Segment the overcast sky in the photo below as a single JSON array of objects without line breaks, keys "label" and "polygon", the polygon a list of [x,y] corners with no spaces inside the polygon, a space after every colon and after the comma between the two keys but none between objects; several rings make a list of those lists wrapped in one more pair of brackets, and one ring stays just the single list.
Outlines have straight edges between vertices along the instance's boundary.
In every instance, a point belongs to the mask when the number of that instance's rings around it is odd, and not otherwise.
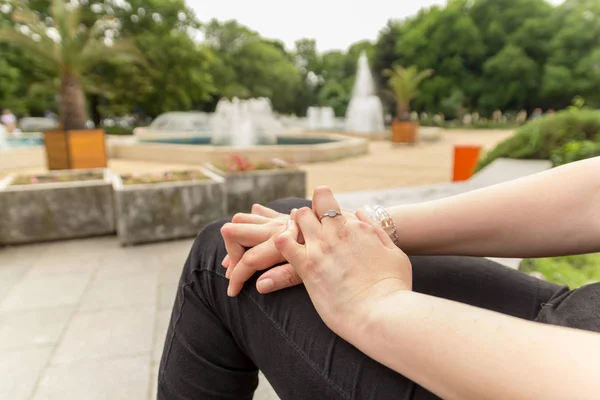
[{"label": "overcast sky", "polygon": [[[220,20],[235,19],[266,37],[283,40],[288,48],[292,50],[295,40],[302,38],[316,38],[319,51],[325,51],[335,49],[345,49],[354,42],[365,39],[374,40],[389,18],[400,19],[414,14],[421,8],[437,4],[445,4],[446,0],[303,0],[299,1],[273,0],[187,0],[188,4],[193,8],[201,21],[207,21],[213,18]],[[560,3],[562,0],[550,0],[554,3]]]}]

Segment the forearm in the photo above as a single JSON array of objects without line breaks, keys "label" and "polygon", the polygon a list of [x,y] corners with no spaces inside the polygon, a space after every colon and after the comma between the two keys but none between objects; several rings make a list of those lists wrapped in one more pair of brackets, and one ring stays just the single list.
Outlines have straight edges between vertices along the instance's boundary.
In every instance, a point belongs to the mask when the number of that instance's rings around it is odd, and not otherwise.
[{"label": "forearm", "polygon": [[440,200],[421,204],[393,207],[389,209],[396,225],[402,249],[409,254],[438,254],[506,257],[539,257],[597,252],[600,248],[600,157],[571,164],[528,177]]},{"label": "forearm", "polygon": [[598,388],[597,377],[600,360],[600,335],[593,333],[540,324],[413,292],[400,292],[381,303],[366,319],[366,328],[362,331],[353,330],[346,339],[364,353],[445,399],[590,399],[597,395]]}]

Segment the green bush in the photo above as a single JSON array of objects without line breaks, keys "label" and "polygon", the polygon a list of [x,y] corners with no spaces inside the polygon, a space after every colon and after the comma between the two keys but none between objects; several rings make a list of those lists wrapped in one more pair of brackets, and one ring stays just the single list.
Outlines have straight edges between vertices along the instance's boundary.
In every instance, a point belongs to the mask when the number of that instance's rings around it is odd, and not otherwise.
[{"label": "green bush", "polygon": [[[478,165],[477,170],[482,169],[498,158],[529,159],[552,160],[552,155],[560,153],[563,147],[572,142],[595,141],[600,133],[600,111],[595,110],[579,109],[572,109],[561,111],[554,115],[546,116],[528,123],[519,128],[514,135],[502,142],[494,149],[485,155]],[[585,146],[585,152],[589,152],[589,145],[582,145],[582,150]]]},{"label": "green bush", "polygon": [[101,126],[101,129],[103,129],[107,135],[132,135],[133,133],[133,128],[128,128],[117,126],[113,126],[109,127],[105,126]]},{"label": "green bush", "polygon": [[549,282],[568,286],[572,289],[580,287],[588,283],[600,281],[600,253],[592,254],[562,257],[533,259],[527,259],[522,262],[520,269],[524,273],[538,272],[542,273]]},{"label": "green bush", "polygon": [[551,160],[554,166],[557,166],[573,162],[598,156],[600,156],[600,140],[595,142],[593,141],[587,140],[585,141],[577,141],[568,143],[552,153]]}]

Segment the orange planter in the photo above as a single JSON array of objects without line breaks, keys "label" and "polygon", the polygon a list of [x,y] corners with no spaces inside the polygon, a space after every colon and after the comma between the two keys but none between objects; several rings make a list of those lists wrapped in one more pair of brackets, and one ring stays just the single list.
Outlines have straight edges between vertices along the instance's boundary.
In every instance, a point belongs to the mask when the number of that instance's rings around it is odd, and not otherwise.
[{"label": "orange planter", "polygon": [[454,158],[453,177],[453,181],[465,181],[471,178],[480,156],[481,146],[462,146],[458,145],[454,147]]},{"label": "orange planter", "polygon": [[44,131],[44,139],[47,158],[48,170],[107,168],[107,153],[104,130],[98,129],[90,129],[88,130],[74,130],[68,131],[60,130]]},{"label": "orange planter", "polygon": [[416,142],[419,125],[417,122],[407,121],[402,121],[394,120],[392,124],[392,137],[391,139],[393,143],[414,143]]}]

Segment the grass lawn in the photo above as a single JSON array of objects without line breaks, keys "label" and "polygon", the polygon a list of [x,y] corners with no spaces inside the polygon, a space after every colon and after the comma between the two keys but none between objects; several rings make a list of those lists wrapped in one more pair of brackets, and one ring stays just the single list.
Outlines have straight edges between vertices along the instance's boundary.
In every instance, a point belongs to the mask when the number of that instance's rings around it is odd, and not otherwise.
[{"label": "grass lawn", "polygon": [[535,259],[527,259],[522,262],[520,270],[527,273],[536,271],[542,273],[548,281],[563,285],[567,285],[572,289],[579,287],[592,282],[596,282],[600,281],[600,253],[593,254],[563,257]]}]

